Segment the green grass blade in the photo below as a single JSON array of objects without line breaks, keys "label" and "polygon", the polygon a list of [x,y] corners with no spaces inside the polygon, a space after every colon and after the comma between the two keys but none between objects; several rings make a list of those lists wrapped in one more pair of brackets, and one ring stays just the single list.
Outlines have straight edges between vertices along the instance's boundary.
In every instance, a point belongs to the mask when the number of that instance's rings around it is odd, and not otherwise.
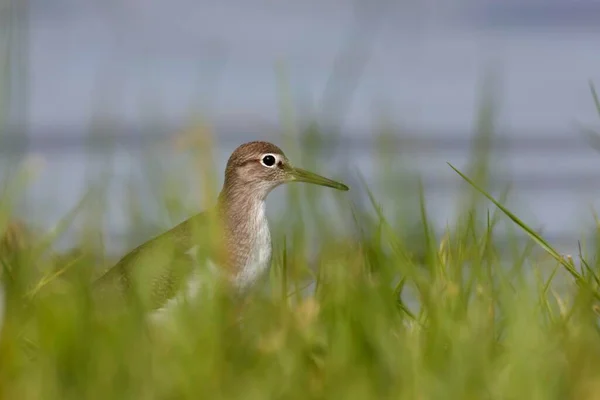
[{"label": "green grass blade", "polygon": [[591,80],[589,84],[590,85],[590,89],[594,103],[595,106],[598,114],[600,117],[600,100],[596,90],[594,84]]},{"label": "green grass blade", "polygon": [[[470,179],[451,164],[447,163],[450,167],[479,192],[485,196],[516,224],[527,233],[529,237],[537,243],[575,278],[577,282],[583,284],[589,288],[589,286],[584,279],[571,264],[566,261],[549,243],[514,214],[477,185]],[[593,291],[595,297],[600,299],[600,295],[595,291]]]}]

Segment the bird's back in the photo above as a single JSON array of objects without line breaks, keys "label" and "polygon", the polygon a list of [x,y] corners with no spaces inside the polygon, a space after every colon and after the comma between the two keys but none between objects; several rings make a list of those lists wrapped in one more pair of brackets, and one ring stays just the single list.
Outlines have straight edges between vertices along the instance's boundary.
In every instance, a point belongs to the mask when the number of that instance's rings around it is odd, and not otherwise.
[{"label": "bird's back", "polygon": [[118,261],[115,265],[94,282],[94,290],[99,293],[112,295],[129,293],[133,290],[146,307],[153,309],[160,308],[170,299],[176,296],[185,284],[197,261],[204,260],[213,257],[214,251],[209,244],[208,230],[209,222],[209,213],[201,213],[179,224],[167,231],[135,248]]}]

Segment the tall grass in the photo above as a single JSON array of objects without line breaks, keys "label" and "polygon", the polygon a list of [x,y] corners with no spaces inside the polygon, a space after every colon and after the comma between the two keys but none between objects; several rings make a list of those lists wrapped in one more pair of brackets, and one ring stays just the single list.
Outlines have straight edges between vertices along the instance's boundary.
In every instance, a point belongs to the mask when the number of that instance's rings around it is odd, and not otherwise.
[{"label": "tall grass", "polygon": [[[370,207],[359,206],[342,193],[307,191],[299,185],[287,205],[286,215],[302,215],[286,227],[276,222],[273,235],[278,245],[267,290],[255,292],[241,310],[218,292],[208,292],[165,324],[152,324],[131,303],[99,302],[91,295],[89,281],[102,267],[93,255],[102,247],[85,239],[74,254],[54,255],[49,247],[62,228],[48,235],[16,242],[19,230],[8,232],[2,252],[7,310],[0,340],[0,392],[3,398],[103,398],[348,398],[531,399],[596,398],[600,385],[600,345],[597,322],[598,264],[566,258],[485,190],[487,158],[476,156],[467,174],[456,170],[473,185],[463,186],[465,196],[460,219],[438,238],[431,225],[423,190],[418,215],[422,223],[420,257],[406,238],[401,220],[390,222],[369,184],[351,188],[371,199]],[[555,259],[554,264],[539,263],[531,256],[532,245],[517,246],[512,253],[496,245],[498,223],[506,214]],[[351,233],[330,229],[328,216],[318,209],[317,196],[335,196],[336,208],[353,226]],[[320,245],[316,258],[307,258],[307,245],[302,239],[306,225],[315,225]],[[490,117],[477,127],[476,141],[489,144],[493,129]],[[557,294],[552,283],[560,275],[573,283],[568,292]],[[60,226],[67,227],[77,215],[89,215],[84,201]],[[10,221],[10,208],[3,206],[1,220]],[[172,199],[157,199],[166,210],[172,206]],[[478,190],[497,203],[487,203]],[[312,290],[299,293],[312,280]],[[103,218],[95,211],[89,218]]]},{"label": "tall grass", "polygon": [[[270,278],[264,290],[255,291],[241,309],[219,290],[203,292],[198,300],[162,324],[152,323],[134,304],[120,301],[99,301],[91,291],[90,281],[112,263],[101,240],[108,186],[102,182],[89,188],[89,193],[50,233],[29,232],[15,221],[14,205],[29,181],[28,169],[6,179],[0,202],[0,254],[5,310],[0,336],[0,397],[10,399],[107,399],[129,398],[160,399],[206,398],[365,399],[398,398],[415,399],[593,399],[600,393],[600,339],[598,329],[599,261],[583,254],[574,259],[559,253],[521,218],[504,206],[507,190],[497,199],[488,179],[495,117],[492,97],[484,93],[476,128],[472,158],[464,171],[455,167],[457,186],[464,180],[458,220],[441,233],[434,231],[423,187],[415,179],[413,204],[407,205],[407,187],[375,191],[371,180],[362,180],[348,194],[291,185],[287,190],[285,220],[272,221],[275,250]],[[286,130],[281,140],[286,150],[297,144],[322,146],[321,157],[336,146],[336,138],[324,140],[316,124],[303,132],[295,128],[292,108],[283,101]],[[174,199],[186,197],[184,186],[167,181],[167,187],[152,185],[153,200],[169,219],[178,219],[188,209]],[[202,194],[214,192],[214,177],[223,173],[213,169],[210,137],[204,137],[194,164],[204,184]],[[79,218],[88,229],[72,252],[57,254],[52,245]],[[500,223],[513,223],[530,238],[511,236],[513,247],[498,246]],[[289,151],[292,161],[319,170],[319,158],[300,147],[298,152]],[[394,178],[394,162],[382,152],[382,177]],[[139,201],[131,197],[128,217],[141,224]],[[163,172],[149,157],[142,168],[154,177]],[[320,207],[324,199],[332,201],[337,214],[325,212]],[[535,247],[550,254],[550,263],[533,256]],[[382,149],[391,144],[384,133],[378,138]],[[555,280],[568,283],[568,290],[557,291]],[[356,192],[365,196],[367,203],[353,201]],[[308,227],[318,240],[309,242]],[[340,220],[345,229],[333,229]]]}]

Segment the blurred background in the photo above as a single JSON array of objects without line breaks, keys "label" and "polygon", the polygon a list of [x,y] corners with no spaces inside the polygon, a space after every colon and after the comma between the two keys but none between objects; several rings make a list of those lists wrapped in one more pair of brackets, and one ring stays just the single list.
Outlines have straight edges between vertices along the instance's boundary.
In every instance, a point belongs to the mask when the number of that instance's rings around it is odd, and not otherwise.
[{"label": "blurred background", "polygon": [[[476,147],[473,142],[485,104],[494,104],[485,119],[496,135],[491,176],[499,185],[512,184],[508,205],[533,227],[538,228],[561,250],[574,253],[578,239],[594,226],[592,211],[600,202],[600,155],[581,134],[600,127],[600,121],[588,82],[600,79],[600,0],[492,1],[387,0],[351,1],[327,0],[280,1],[250,0],[207,1],[199,0],[0,0],[0,95],[2,135],[0,145],[3,173],[24,159],[39,173],[17,210],[25,221],[49,227],[76,205],[92,180],[111,174],[105,230],[115,239],[129,229],[122,210],[124,193],[132,189],[130,176],[149,175],[148,164],[140,161],[142,152],[151,151],[150,162],[184,181],[194,183],[195,171],[182,163],[190,143],[181,140],[181,134],[200,121],[209,125],[217,146],[214,161],[222,169],[231,151],[243,142],[262,138],[280,144],[296,164],[302,165],[300,153],[281,142],[286,102],[290,102],[297,127],[315,120],[324,136],[336,139],[335,149],[318,153],[320,172],[353,185],[353,202],[365,201],[356,171],[374,181],[383,156],[422,176],[430,214],[441,229],[451,220],[461,179],[446,164],[463,167]],[[377,181],[375,187],[387,209],[393,209],[398,197],[386,197],[383,188],[393,186],[399,196],[413,197],[415,188],[409,175],[398,173],[388,182]],[[383,149],[374,142],[383,126],[392,140]],[[284,198],[278,192],[270,202],[280,204]],[[196,204],[191,189],[186,203]],[[139,187],[142,198],[153,194]]]}]

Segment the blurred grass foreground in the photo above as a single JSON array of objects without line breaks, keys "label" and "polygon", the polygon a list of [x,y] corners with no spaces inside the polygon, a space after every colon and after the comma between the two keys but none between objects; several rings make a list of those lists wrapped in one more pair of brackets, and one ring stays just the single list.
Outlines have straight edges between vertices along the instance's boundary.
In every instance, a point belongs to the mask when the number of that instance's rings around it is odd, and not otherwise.
[{"label": "blurred grass foreground", "polygon": [[[320,398],[361,399],[373,398],[440,399],[532,399],[597,398],[600,391],[600,346],[597,309],[599,261],[583,260],[581,266],[546,247],[548,253],[557,257],[552,263],[533,256],[533,243],[544,240],[531,231],[532,240],[516,241],[507,249],[495,245],[499,221],[509,221],[470,186],[465,186],[460,218],[438,238],[431,227],[422,193],[420,215],[423,250],[418,257],[403,233],[409,228],[387,218],[368,186],[354,187],[371,195],[372,209],[363,209],[341,199],[337,207],[356,226],[353,235],[329,229],[329,221],[316,206],[300,208],[299,203],[314,204],[303,192],[289,189],[286,215],[299,215],[283,240],[275,228],[276,249],[268,290],[256,292],[241,310],[215,293],[202,296],[192,307],[165,324],[151,324],[133,303],[109,304],[94,300],[88,283],[115,260],[99,255],[103,248],[87,233],[78,248],[65,255],[51,251],[52,242],[72,222],[76,214],[70,215],[50,234],[36,235],[11,217],[12,192],[21,187],[13,183],[2,198],[2,271],[5,311],[0,342],[0,394],[7,399],[110,399],[125,398],[164,399],[194,398],[295,399]],[[320,246],[316,257],[307,258],[304,225],[312,223],[318,227]],[[466,174],[485,182],[485,155],[475,157]],[[565,271],[566,289],[559,291],[552,282]],[[76,212],[98,230],[89,213],[84,206]],[[485,130],[476,140],[485,140]]]},{"label": "blurred grass foreground", "polygon": [[[484,106],[475,139],[477,151],[463,173],[474,185],[464,185],[457,220],[438,235],[428,217],[425,193],[419,192],[418,227],[387,211],[367,184],[351,190],[364,192],[371,202],[368,209],[336,194],[337,219],[344,220],[352,229],[332,229],[334,215],[322,212],[316,196],[335,197],[329,192],[296,187],[286,188],[286,221],[273,221],[274,258],[269,282],[240,308],[217,291],[202,294],[197,302],[161,325],[148,320],[134,302],[100,302],[92,295],[90,282],[116,260],[102,247],[102,213],[84,201],[50,233],[33,232],[12,216],[16,199],[27,183],[28,175],[13,175],[4,186],[0,206],[3,317],[0,340],[0,396],[7,399],[182,399],[186,398],[243,399],[386,399],[600,399],[600,338],[598,328],[600,258],[595,257],[594,242],[575,259],[561,255],[517,217],[486,200],[473,186],[487,194],[488,146],[492,133],[488,109]],[[78,218],[85,222],[76,249],[59,254],[52,245]],[[168,215],[181,215],[181,206],[172,201],[178,196],[168,187],[161,205]],[[316,227],[319,246],[310,258],[306,226]],[[389,194],[396,203],[406,196],[406,188],[396,187]],[[513,233],[499,232],[503,224],[526,233],[530,238]],[[92,196],[96,201],[107,194],[95,187]],[[498,239],[509,237],[509,245],[500,246]],[[138,210],[132,200],[131,219]],[[538,257],[540,248],[551,257]]]}]

